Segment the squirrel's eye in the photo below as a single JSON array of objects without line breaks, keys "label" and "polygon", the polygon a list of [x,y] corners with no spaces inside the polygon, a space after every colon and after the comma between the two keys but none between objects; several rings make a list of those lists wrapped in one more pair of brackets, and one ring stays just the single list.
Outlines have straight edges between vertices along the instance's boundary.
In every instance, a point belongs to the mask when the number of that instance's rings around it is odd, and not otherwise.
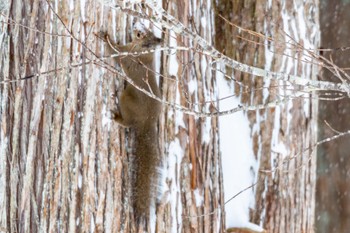
[{"label": "squirrel's eye", "polygon": [[139,31],[137,34],[137,38],[140,38],[141,37],[141,33]]}]

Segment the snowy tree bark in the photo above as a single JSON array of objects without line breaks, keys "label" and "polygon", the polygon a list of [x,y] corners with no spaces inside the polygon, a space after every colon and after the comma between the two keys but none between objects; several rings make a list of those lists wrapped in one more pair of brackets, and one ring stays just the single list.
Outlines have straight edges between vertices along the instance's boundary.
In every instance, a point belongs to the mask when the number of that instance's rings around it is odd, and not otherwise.
[{"label": "snowy tree bark", "polygon": [[[134,17],[128,10],[116,8],[110,2],[86,1],[40,1],[14,0],[0,4],[1,19],[0,44],[1,49],[0,76],[2,81],[0,88],[1,101],[0,168],[0,231],[14,232],[140,232],[143,228],[149,233],[151,229],[157,232],[222,232],[224,228],[224,212],[219,210],[223,205],[220,163],[216,118],[201,118],[183,113],[170,104],[164,104],[164,112],[159,122],[159,139],[164,159],[164,185],[153,223],[139,227],[132,217],[130,193],[130,159],[133,140],[128,130],[123,129],[109,119],[109,111],[115,107],[115,100],[111,96],[123,88],[123,76],[120,70],[114,68],[111,61],[98,59],[103,53],[103,42],[94,35],[104,28],[114,33],[118,41],[129,42]],[[205,65],[210,59],[192,51],[178,52],[173,51],[163,55],[160,71],[164,76],[160,81],[164,101],[180,104],[187,108],[210,112],[209,105],[204,103],[215,91],[215,79]],[[164,9],[179,20],[187,27],[195,30],[210,43],[213,32],[211,4],[198,8],[196,2],[165,1]],[[162,36],[175,45],[194,45],[189,39],[165,30]],[[139,3],[130,7],[137,12],[143,12],[149,17],[157,13]],[[206,26],[199,24],[203,17],[208,18]],[[191,87],[190,82],[198,88]]]},{"label": "snowy tree bark", "polygon": [[[287,101],[274,109],[266,109],[258,111],[247,111],[246,115],[250,121],[251,129],[252,145],[255,157],[259,162],[259,167],[256,176],[257,183],[254,188],[255,198],[254,208],[250,213],[250,221],[260,225],[269,232],[314,232],[315,185],[316,179],[315,170],[316,164],[314,146],[316,142],[316,128],[317,102],[309,96],[298,98],[297,93],[299,89],[287,82],[255,78],[250,74],[232,71],[232,75],[237,81],[235,88],[235,93],[241,100],[242,104],[254,105],[261,104],[288,96],[294,96],[292,100]],[[234,2],[228,1],[219,1],[215,10],[223,16],[217,18],[216,22],[217,31],[215,44],[219,51],[225,51],[226,55],[243,63],[269,70],[303,77],[316,81],[317,67],[311,64],[313,60],[303,48],[314,50],[319,45],[318,0],[298,1],[246,1]],[[223,24],[223,18],[234,24]],[[239,30],[233,25],[237,25],[243,29]]]},{"label": "snowy tree bark", "polygon": [[[318,47],[318,0],[297,1],[164,1],[154,6],[154,1],[41,1],[14,0],[6,3],[1,2],[0,69],[1,126],[0,131],[0,230],[11,232],[150,232],[225,232],[225,220],[218,116],[244,110],[251,124],[252,147],[260,168],[254,171],[258,183],[254,188],[256,199],[250,220],[271,232],[312,232],[314,218],[315,160],[311,149],[315,142],[315,125],[314,118],[317,105],[307,94],[318,88],[347,92],[348,85],[315,81],[316,70],[307,49]],[[159,81],[162,91],[163,112],[159,121],[159,142],[163,157],[163,188],[149,225],[138,225],[133,218],[132,211],[131,188],[132,134],[110,120],[109,113],[116,105],[113,95],[117,96],[127,78],[110,59],[102,59],[104,42],[95,36],[102,28],[115,35],[115,39],[123,43],[130,41],[130,32],[135,21],[150,20],[150,29],[161,30],[166,43],[158,63]],[[232,95],[238,96],[241,104],[227,112],[220,112],[217,81],[217,64],[225,64],[225,73],[219,77],[234,85]]]}]

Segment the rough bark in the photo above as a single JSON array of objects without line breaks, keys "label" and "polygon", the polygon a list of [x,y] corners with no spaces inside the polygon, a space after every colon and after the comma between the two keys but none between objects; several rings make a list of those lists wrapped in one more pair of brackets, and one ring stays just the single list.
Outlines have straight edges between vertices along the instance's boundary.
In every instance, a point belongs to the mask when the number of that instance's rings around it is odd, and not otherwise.
[{"label": "rough bark", "polygon": [[[1,81],[12,80],[0,85],[1,108],[0,161],[0,230],[9,232],[140,232],[144,227],[149,233],[151,226],[138,226],[132,218],[130,192],[130,162],[133,139],[130,133],[109,120],[109,111],[115,107],[115,101],[111,94],[118,94],[117,88],[123,88],[123,76],[117,76],[111,60],[106,61],[96,60],[103,52],[103,42],[93,35],[103,28],[114,33],[119,41],[129,41],[133,19],[127,13],[96,1],[76,1],[72,4],[66,1],[33,1],[13,0],[1,6],[1,18],[5,23],[1,25],[0,42],[1,53],[0,72]],[[156,232],[223,232],[224,220],[221,210],[207,216],[223,204],[217,131],[217,118],[203,119],[187,115],[164,104],[164,112],[159,122],[159,139],[163,154],[166,185],[156,209]],[[167,101],[180,103],[190,107],[206,100],[205,96],[215,92],[215,79],[209,69],[202,69],[200,65],[210,60],[198,54],[178,52],[176,58],[180,65],[177,73],[168,78],[169,55],[164,55],[161,70],[165,77],[160,79],[163,97]],[[201,27],[199,22],[202,16],[209,18],[212,13],[209,5],[196,10],[197,2],[170,1],[163,5],[165,9],[190,28],[196,26],[199,33],[210,42],[213,28],[208,19],[208,27]],[[198,90],[190,92],[187,84],[191,81],[197,82]],[[177,42],[186,44],[193,43],[177,35]],[[23,80],[15,80],[39,73],[43,74]],[[184,68],[182,61],[192,64],[190,69]],[[202,105],[200,109],[208,110],[208,106]],[[195,198],[203,197],[202,203]],[[166,32],[164,36],[169,38],[170,33]],[[177,144],[182,150],[175,150]],[[193,21],[188,21],[190,14]],[[205,217],[197,216],[205,213]]]},{"label": "rough bark", "polygon": [[[247,117],[251,124],[252,147],[259,166],[257,177],[257,183],[254,188],[255,196],[255,208],[251,210],[251,221],[262,226],[269,232],[314,232],[315,170],[316,166],[314,151],[308,149],[313,147],[316,139],[316,120],[317,102],[302,98],[296,98],[275,108],[246,112]],[[222,1],[217,2],[216,12],[234,24],[257,33],[252,34],[225,23],[221,17],[216,17],[216,24],[217,30],[215,46],[229,56],[243,63],[269,70],[306,77],[315,80],[318,69],[307,62],[303,62],[305,53],[297,53],[295,49],[291,49],[290,43],[294,40],[302,46],[306,45],[317,49],[319,43],[318,20],[318,1],[271,1],[271,5],[266,0],[250,1]],[[264,104],[286,94],[292,94],[297,88],[291,90],[288,82],[269,81],[247,74],[228,69],[228,75],[232,75],[237,81],[235,88],[235,94],[240,98],[243,105],[251,105]],[[267,60],[266,50],[274,54],[271,61]],[[304,32],[302,24],[307,27]]]}]

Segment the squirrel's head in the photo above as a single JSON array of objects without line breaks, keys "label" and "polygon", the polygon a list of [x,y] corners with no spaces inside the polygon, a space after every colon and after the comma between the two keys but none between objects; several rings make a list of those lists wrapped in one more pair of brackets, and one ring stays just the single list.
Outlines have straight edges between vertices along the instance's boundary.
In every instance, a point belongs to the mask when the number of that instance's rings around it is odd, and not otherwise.
[{"label": "squirrel's head", "polygon": [[144,31],[137,29],[134,30],[134,36],[133,34],[134,39],[133,43],[137,44],[140,47],[146,49],[150,49],[154,48],[158,45],[160,45],[163,41],[162,39],[155,36],[154,35],[151,31]]}]

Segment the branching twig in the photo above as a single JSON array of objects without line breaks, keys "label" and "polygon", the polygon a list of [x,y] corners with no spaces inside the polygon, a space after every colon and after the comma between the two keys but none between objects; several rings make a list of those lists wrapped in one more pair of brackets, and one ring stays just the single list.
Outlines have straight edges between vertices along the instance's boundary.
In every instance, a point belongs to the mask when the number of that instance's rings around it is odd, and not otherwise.
[{"label": "branching twig", "polygon": [[[341,84],[330,82],[312,80],[288,74],[269,71],[256,67],[241,63],[226,56],[218,51],[204,39],[194,32],[185,26],[175,18],[169,14],[154,1],[148,0],[144,0],[140,1],[134,1],[133,4],[141,3],[147,4],[159,17],[148,17],[142,13],[134,11],[129,4],[129,7],[118,6],[118,8],[127,13],[138,17],[145,18],[156,24],[159,23],[166,28],[175,32],[181,35],[189,37],[194,43],[202,47],[203,53],[211,56],[214,60],[218,60],[224,63],[225,65],[242,72],[244,72],[267,79],[291,82],[294,85],[298,85],[303,87],[310,91],[320,90],[337,91],[344,92],[348,94],[350,93],[350,86],[348,82],[342,83]],[[112,8],[117,8],[107,3],[103,4]]]}]

